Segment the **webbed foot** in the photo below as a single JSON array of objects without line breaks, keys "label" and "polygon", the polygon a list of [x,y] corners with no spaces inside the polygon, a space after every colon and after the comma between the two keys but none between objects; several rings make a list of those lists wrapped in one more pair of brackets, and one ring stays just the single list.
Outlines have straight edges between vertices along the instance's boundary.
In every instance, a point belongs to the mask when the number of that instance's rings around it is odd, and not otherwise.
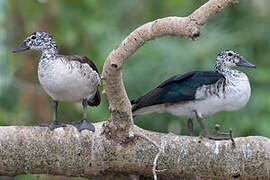
[{"label": "webbed foot", "polygon": [[77,129],[80,133],[82,130],[88,130],[94,132],[95,132],[95,128],[93,124],[87,121],[89,120],[86,119],[84,119],[80,121],[73,122],[72,125],[77,128]]}]

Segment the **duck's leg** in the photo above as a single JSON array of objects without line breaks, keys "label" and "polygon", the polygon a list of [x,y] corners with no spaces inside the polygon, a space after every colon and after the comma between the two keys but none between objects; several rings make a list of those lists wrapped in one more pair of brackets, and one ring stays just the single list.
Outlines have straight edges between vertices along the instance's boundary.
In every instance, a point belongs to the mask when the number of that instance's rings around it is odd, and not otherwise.
[{"label": "duck's leg", "polygon": [[187,125],[189,130],[189,134],[190,136],[194,136],[193,127],[193,122],[192,118],[189,118],[187,122]]},{"label": "duck's leg", "polygon": [[57,116],[58,102],[58,101],[53,100],[53,108],[54,112],[53,117],[53,122],[50,124],[42,124],[39,126],[44,127],[49,127],[51,131],[52,130],[53,130],[60,127],[64,127],[67,126],[63,123],[60,123],[58,120]]},{"label": "duck's leg", "polygon": [[199,124],[203,131],[203,134],[202,135],[207,138],[209,139],[216,140],[228,140],[232,139],[230,137],[216,136],[211,136],[208,129],[206,127],[202,120],[202,119],[198,114],[196,110],[195,112],[196,118]]},{"label": "duck's leg", "polygon": [[87,130],[95,132],[95,128],[93,124],[89,122],[88,123],[87,116],[87,101],[85,98],[82,103],[83,109],[83,119],[80,121],[72,123],[73,127],[74,125],[78,130],[79,131],[81,132],[82,130],[87,129]]}]

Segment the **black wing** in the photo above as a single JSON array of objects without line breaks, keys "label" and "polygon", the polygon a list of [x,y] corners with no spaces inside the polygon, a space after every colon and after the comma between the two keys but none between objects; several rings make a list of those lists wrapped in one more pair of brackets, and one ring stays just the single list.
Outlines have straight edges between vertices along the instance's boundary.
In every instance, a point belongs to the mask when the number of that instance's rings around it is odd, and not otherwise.
[{"label": "black wing", "polygon": [[213,71],[194,71],[181,75],[176,75],[165,81],[156,88],[151,90],[142,96],[138,98],[131,101],[132,104],[135,104],[132,109],[132,111],[136,111],[136,110],[144,107],[158,104],[169,103],[174,103],[183,101],[194,100],[197,88],[198,88],[204,85],[208,85],[216,83],[220,79],[225,77],[221,74]]},{"label": "black wing", "polygon": [[86,63],[94,70],[98,73],[99,73],[97,68],[93,62],[93,61],[88,58],[85,56],[73,55],[69,55],[71,56],[65,56],[65,59],[71,61],[77,61],[81,63]]}]

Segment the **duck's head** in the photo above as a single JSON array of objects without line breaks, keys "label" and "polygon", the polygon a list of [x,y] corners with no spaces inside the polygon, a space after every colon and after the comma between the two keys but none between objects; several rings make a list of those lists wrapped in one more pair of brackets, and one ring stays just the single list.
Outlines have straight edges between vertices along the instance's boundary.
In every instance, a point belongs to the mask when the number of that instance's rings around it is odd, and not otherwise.
[{"label": "duck's head", "polygon": [[236,52],[232,50],[224,50],[220,52],[216,58],[216,64],[215,68],[217,69],[222,68],[231,68],[235,66],[239,66],[252,68],[256,68],[256,66],[250,63],[241,56]]},{"label": "duck's head", "polygon": [[45,32],[35,32],[31,34],[23,41],[23,42],[19,47],[13,50],[13,54],[14,53],[27,50],[30,49],[40,50],[42,51],[46,50],[55,49],[57,48],[56,44],[53,38],[49,33]]}]

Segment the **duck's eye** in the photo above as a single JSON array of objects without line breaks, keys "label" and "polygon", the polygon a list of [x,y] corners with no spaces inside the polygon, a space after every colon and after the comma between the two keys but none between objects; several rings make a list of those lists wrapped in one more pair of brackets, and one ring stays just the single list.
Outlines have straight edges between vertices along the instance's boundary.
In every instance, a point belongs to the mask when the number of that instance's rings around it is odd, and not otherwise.
[{"label": "duck's eye", "polygon": [[34,39],[32,40],[36,39],[36,36],[32,36],[31,39]]},{"label": "duck's eye", "polygon": [[228,56],[232,56],[233,54],[232,53],[228,53]]}]

